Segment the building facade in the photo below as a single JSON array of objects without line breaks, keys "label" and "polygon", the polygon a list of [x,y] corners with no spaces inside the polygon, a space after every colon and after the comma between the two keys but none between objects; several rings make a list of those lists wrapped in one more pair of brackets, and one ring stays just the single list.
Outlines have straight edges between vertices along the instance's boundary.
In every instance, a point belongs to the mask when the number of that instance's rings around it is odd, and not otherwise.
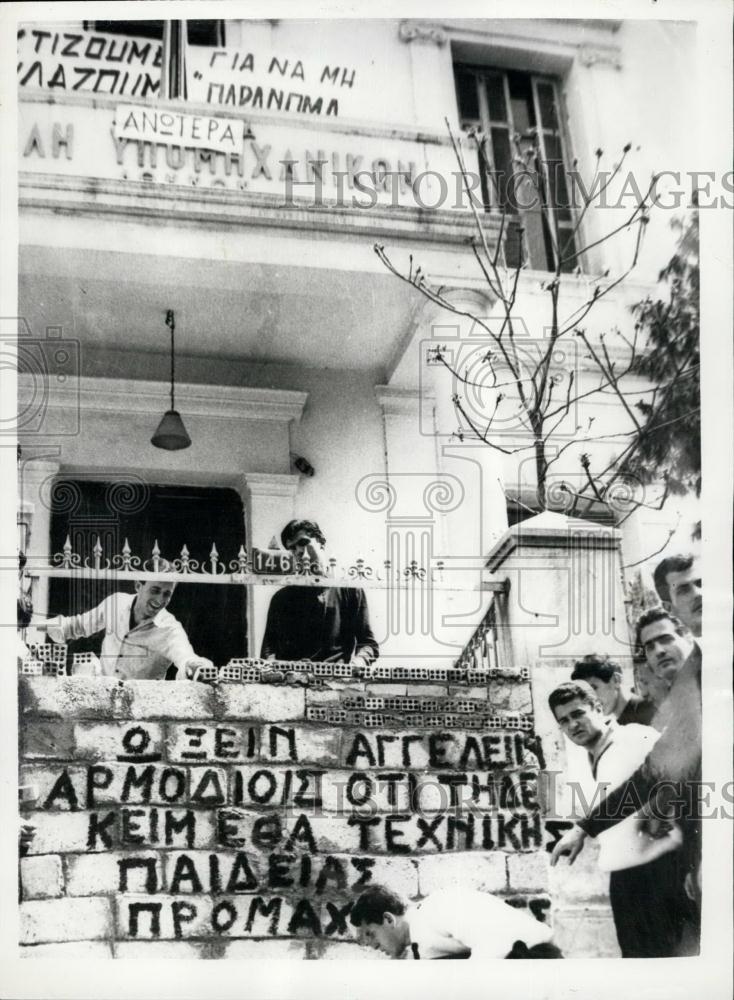
[{"label": "building facade", "polygon": [[[513,175],[513,137],[539,136],[544,160],[591,182],[602,163],[615,164],[632,145],[608,203],[591,211],[550,199],[557,231],[591,250],[563,278],[560,303],[565,316],[579,315],[605,274],[622,274],[633,258],[635,234],[622,226],[653,172],[667,171],[636,267],[586,318],[585,329],[593,343],[604,331],[633,329],[630,306],[651,292],[676,243],[669,219],[688,205],[690,156],[681,123],[695,114],[688,78],[695,29],[686,23],[536,20],[189,21],[185,98],[161,99],[162,22],[27,23],[19,31],[19,376],[21,524],[31,577],[70,541],[73,552],[90,559],[97,539],[108,554],[129,546],[145,560],[154,541],[172,559],[185,547],[202,564],[215,546],[224,563],[236,561],[239,548],[267,550],[291,517],[317,519],[340,566],[365,586],[391,574],[402,586],[367,589],[383,663],[443,669],[467,657],[482,622],[498,626],[501,667],[532,667],[536,716],[550,765],[566,758],[542,697],[573,659],[594,647],[631,661],[621,566],[646,562],[675,527],[686,548],[697,512],[691,498],[674,499],[659,513],[641,507],[619,530],[589,509],[580,530],[596,541],[574,547],[561,484],[583,484],[580,439],[548,479],[549,508],[518,543],[519,525],[538,513],[536,468],[522,421],[502,427],[502,451],[461,432],[454,393],[481,422],[495,396],[428,363],[437,346],[454,354],[457,371],[472,371],[489,348],[476,318],[493,324],[502,314],[469,246],[478,231],[451,141],[460,139],[491,249],[500,237],[500,212],[467,131],[481,128],[494,169]],[[552,240],[539,211],[520,205],[507,222],[508,253],[523,254],[515,313],[528,358],[546,343]],[[258,655],[271,588],[251,586],[224,606],[221,587],[192,586],[176,612],[198,631],[213,617],[238,623],[205,638],[212,659]],[[600,438],[591,451],[601,465],[627,431],[616,396],[595,397],[569,417],[558,448],[593,424]],[[149,441],[170,399],[169,309],[175,313],[175,400],[193,444],[183,451],[161,451]],[[588,886],[567,902],[567,926],[592,907],[582,954],[608,949],[609,916]],[[39,572],[33,581],[35,609],[54,613],[94,596]],[[599,375],[576,342],[557,357],[558,370],[591,387]],[[455,308],[451,313],[388,270],[375,245],[409,278],[417,267]],[[605,593],[573,598],[574,565],[588,579],[604,579]]]}]

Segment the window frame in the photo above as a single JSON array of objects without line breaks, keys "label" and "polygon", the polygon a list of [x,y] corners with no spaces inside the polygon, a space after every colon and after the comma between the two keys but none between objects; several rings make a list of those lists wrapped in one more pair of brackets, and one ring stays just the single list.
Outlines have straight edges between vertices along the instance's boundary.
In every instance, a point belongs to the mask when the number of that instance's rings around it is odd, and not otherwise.
[{"label": "window frame", "polygon": [[[481,65],[455,60],[453,64],[456,88],[456,102],[460,128],[464,131],[473,126],[481,130],[483,151],[492,172],[498,173],[492,137],[493,130],[502,129],[507,132],[512,156],[512,137],[519,133],[514,121],[510,91],[510,74],[516,73],[526,78],[529,85],[535,122],[534,128],[537,134],[543,185],[548,193],[554,189],[549,185],[547,135],[555,136],[559,144],[563,168],[566,172],[571,161],[570,142],[567,131],[567,114],[560,76],[552,74],[492,65]],[[523,239],[523,256],[522,265],[536,271],[553,272],[560,252],[572,250],[577,244],[574,238],[577,223],[566,182],[569,217],[566,221],[558,217],[558,205],[549,199],[540,215],[546,263],[541,268],[532,260],[526,225]],[[476,88],[478,118],[467,117],[462,112],[458,82],[458,73],[470,75]],[[487,80],[491,77],[500,78],[507,119],[494,119],[490,114]],[[547,125],[541,115],[538,89],[539,85],[549,85],[552,89],[557,128]],[[500,197],[490,178],[482,170],[481,183],[482,197],[486,211],[501,211]],[[514,220],[518,223],[533,210],[507,208],[507,222]]]}]

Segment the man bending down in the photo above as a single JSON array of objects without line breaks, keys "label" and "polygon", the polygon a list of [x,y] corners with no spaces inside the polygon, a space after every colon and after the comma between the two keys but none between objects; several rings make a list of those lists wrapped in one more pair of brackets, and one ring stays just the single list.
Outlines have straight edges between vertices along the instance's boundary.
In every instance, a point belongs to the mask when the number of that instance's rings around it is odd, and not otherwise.
[{"label": "man bending down", "polygon": [[550,941],[552,934],[548,926],[491,894],[471,889],[458,889],[434,892],[416,904],[408,905],[396,894],[384,887],[376,885],[364,890],[350,912],[351,923],[358,928],[358,941],[364,946],[380,950],[393,959],[432,959],[563,958],[562,952]]}]

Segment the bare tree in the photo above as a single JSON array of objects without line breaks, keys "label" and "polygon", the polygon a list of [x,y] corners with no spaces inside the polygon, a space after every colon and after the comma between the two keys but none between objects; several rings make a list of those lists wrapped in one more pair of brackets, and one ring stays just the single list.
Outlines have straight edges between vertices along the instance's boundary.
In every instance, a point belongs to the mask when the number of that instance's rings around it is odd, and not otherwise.
[{"label": "bare tree", "polygon": [[[476,231],[469,244],[498,316],[492,322],[454,304],[444,287],[437,287],[410,256],[407,270],[398,266],[381,244],[374,248],[379,259],[392,274],[417,289],[429,301],[455,315],[468,318],[485,331],[489,347],[481,360],[481,371],[462,369],[444,346],[437,345],[429,361],[450,371],[455,388],[452,399],[460,426],[455,433],[461,440],[467,435],[506,455],[530,450],[534,456],[538,509],[546,509],[549,471],[571,447],[627,437],[628,441],[604,468],[594,469],[591,449],[577,456],[581,472],[573,486],[562,482],[567,508],[580,514],[601,503],[620,522],[641,505],[660,510],[668,495],[668,469],[661,470],[656,496],[628,500],[622,514],[612,500],[623,482],[628,487],[641,441],[654,433],[658,414],[666,412],[665,402],[687,375],[685,362],[669,376],[664,386],[629,392],[622,387],[626,376],[639,372],[641,322],[636,323],[631,338],[614,328],[612,343],[605,334],[592,338],[583,326],[589,313],[630,275],[636,266],[654,198],[655,175],[624,219],[598,238],[583,243],[584,222],[590,210],[604,203],[604,195],[623,169],[632,145],[627,143],[612,170],[600,173],[603,151],[596,150],[597,175],[590,189],[579,183],[581,201],[572,224],[562,228],[553,201],[558,182],[548,164],[542,160],[536,129],[514,138],[513,176],[507,179],[494,170],[488,156],[486,135],[475,129],[467,133],[477,150],[479,165],[493,193],[493,212],[477,199],[461,146],[446,122]],[[524,228],[513,202],[520,185],[533,185],[537,210],[550,240],[552,267],[543,287],[548,297],[548,313],[543,336],[530,359],[518,334],[517,298],[520,278],[526,262],[523,250]],[[561,287],[565,279],[579,274],[593,250],[632,230],[632,253],[622,272],[612,277],[608,271],[593,280],[586,300],[567,315],[562,315]],[[592,434],[594,418],[568,428],[578,402],[604,393],[616,396],[628,427],[609,434]],[[582,348],[595,384],[589,388],[578,385],[574,370],[566,371],[565,390],[558,391],[556,348],[572,337]],[[500,429],[504,409],[518,406],[527,440],[519,446],[509,444]],[[465,403],[466,390],[490,388],[494,395],[494,407],[479,420]],[[519,248],[508,236],[519,234]]]}]

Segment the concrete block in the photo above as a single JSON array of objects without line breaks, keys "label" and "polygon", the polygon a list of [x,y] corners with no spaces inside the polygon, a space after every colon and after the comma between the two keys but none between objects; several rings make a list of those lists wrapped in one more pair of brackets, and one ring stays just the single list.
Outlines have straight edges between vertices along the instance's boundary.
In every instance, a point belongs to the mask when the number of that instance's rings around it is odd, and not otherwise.
[{"label": "concrete block", "polygon": [[[405,685],[404,694],[411,697],[423,697],[427,698],[444,697],[448,696],[448,685],[445,683],[409,683]],[[393,693],[396,693],[397,685],[392,685]]]},{"label": "concrete block", "polygon": [[[365,687],[365,695],[375,697],[394,697],[405,696],[408,691],[408,685],[404,683],[394,683],[376,682],[374,683],[368,682]],[[417,686],[412,686],[416,693],[425,694],[425,689],[421,688],[419,693]],[[445,693],[445,689],[441,690]]]},{"label": "concrete block", "polygon": [[565,958],[614,957],[621,957],[611,912],[608,908],[600,906],[556,907],[552,914],[553,937],[554,943],[563,951]]},{"label": "concrete block", "polygon": [[34,812],[32,820],[37,832],[29,849],[29,855],[37,855],[52,854],[87,850],[89,818],[84,812],[55,813]]},{"label": "concrete block", "polygon": [[163,855],[150,852],[142,853],[112,853],[69,855],[65,858],[66,878],[66,895],[71,896],[85,896],[108,895],[120,892],[139,893],[161,891],[163,884]]},{"label": "concrete block", "polygon": [[[355,852],[359,850],[359,833],[356,827],[347,825],[347,818],[338,816],[308,816],[308,823],[319,852],[334,854],[342,852]],[[298,821],[298,817],[292,819],[288,817],[285,824],[288,836],[292,833]],[[295,845],[295,850],[299,850],[299,843],[304,844],[306,840],[298,840]],[[300,830],[304,829],[302,820]]]},{"label": "concrete block", "polygon": [[[419,884],[418,873],[420,861],[416,859],[384,856],[371,859],[374,863],[371,868],[371,876],[369,884],[379,884],[385,886],[405,899],[412,899],[419,895]],[[360,893],[361,889],[355,889],[355,893]]]},{"label": "concrete block", "polygon": [[338,727],[274,726],[270,725],[263,727],[259,760],[264,761],[291,763],[308,763],[327,767],[339,765],[339,749],[342,733]]},{"label": "concrete block", "polygon": [[508,692],[507,711],[516,712],[531,714],[533,710],[533,704],[530,685],[525,683],[511,685]]},{"label": "concrete block", "polygon": [[296,764],[259,764],[230,769],[229,803],[235,807],[258,810],[263,809],[284,808],[292,814],[303,812],[309,816],[330,812],[344,815],[356,811],[369,814],[409,810],[410,792],[407,772],[369,772],[358,772]]},{"label": "concrete block", "polygon": [[218,723],[195,721],[168,724],[166,747],[167,759],[172,762],[187,764],[220,763],[243,763],[257,759],[260,742],[260,731],[258,726],[253,726],[234,721]]},{"label": "concrete block", "polygon": [[160,856],[164,869],[161,890],[177,895],[204,893],[232,895],[256,891],[264,887],[266,883],[268,865],[267,856],[259,850],[227,851],[188,850],[184,851],[168,851]]},{"label": "concrete block", "polygon": [[[115,915],[116,937],[120,939],[155,940],[187,940],[193,938],[277,937],[308,933],[306,928],[290,927],[295,908],[291,901],[280,896],[247,894],[220,899],[207,895],[192,894],[187,896],[119,896],[115,898]],[[319,903],[314,903],[314,909],[318,915]]]},{"label": "concrete block", "polygon": [[32,944],[50,942],[97,940],[108,938],[111,934],[112,918],[111,902],[107,899],[91,897],[87,898],[34,900],[20,904],[20,943]]},{"label": "concrete block", "polygon": [[108,942],[102,941],[73,941],[75,942],[52,943],[20,946],[20,955],[21,959],[60,959],[64,960],[109,959],[113,957],[112,945]]},{"label": "concrete block", "polygon": [[305,690],[300,687],[280,687],[264,684],[227,684],[219,686],[216,692],[218,709],[221,719],[249,719],[276,722],[304,718],[306,701]]},{"label": "concrete block", "polygon": [[127,806],[116,808],[102,806],[95,810],[66,813],[34,813],[33,820],[37,831],[29,853],[35,855],[39,854],[110,850],[118,848],[141,850],[148,848],[204,848],[214,845],[216,815],[213,810],[198,810],[176,807],[167,808],[159,807]]},{"label": "concrete block", "polygon": [[200,959],[209,957],[207,953],[208,945],[203,942],[175,941],[121,941],[114,944],[114,957],[118,959],[129,959],[146,961]]},{"label": "concrete block", "polygon": [[507,859],[509,886],[511,891],[543,892],[548,890],[549,884],[549,855],[544,851],[525,854],[508,854]]},{"label": "concrete block", "polygon": [[79,759],[114,762],[122,760],[126,762],[149,762],[162,759],[163,752],[164,730],[161,724],[153,722],[124,722],[106,723],[78,722],[73,725],[74,741],[74,756]]},{"label": "concrete block", "polygon": [[340,766],[356,770],[378,768],[388,770],[402,771],[408,768],[419,771],[427,769],[429,764],[428,743],[428,733],[415,731],[357,730],[346,729],[342,731],[340,753]]},{"label": "concrete block", "polygon": [[452,685],[448,687],[448,697],[455,700],[475,700],[487,702],[489,697],[489,690],[487,685],[468,687]]},{"label": "concrete block", "polygon": [[74,724],[67,720],[39,720],[24,721],[20,728],[20,756],[29,760],[46,758],[55,759],[72,759],[74,751]]},{"label": "concrete block", "polygon": [[503,852],[492,852],[487,854],[465,853],[453,855],[438,855],[421,857],[418,862],[418,879],[420,895],[426,895],[434,891],[458,888],[468,888],[491,892],[499,892],[504,890],[507,884],[506,857]]},{"label": "concrete block", "polygon": [[20,871],[23,899],[25,900],[60,897],[63,893],[63,875],[60,855],[55,855],[26,856],[20,860]]},{"label": "concrete block", "polygon": [[133,719],[205,719],[213,717],[216,703],[216,690],[209,685],[197,682],[185,683],[173,683],[162,681],[125,681],[124,690],[129,696],[129,717]]},{"label": "concrete block", "polygon": [[58,764],[54,765],[42,764],[21,766],[21,781],[36,785],[38,792],[37,808],[66,811],[93,809],[105,804],[118,803],[124,804],[213,806],[226,804],[227,798],[227,772],[224,768],[211,766],[191,767],[163,764],[96,763],[87,765]]},{"label": "concrete block", "polygon": [[406,812],[410,807],[410,791],[407,772],[365,772],[329,769],[323,775],[321,781],[323,809],[345,815],[353,811],[373,813]]},{"label": "concrete block", "polygon": [[21,716],[47,716],[66,719],[85,718],[111,718],[113,711],[112,693],[118,686],[118,682],[115,678],[61,677],[38,676],[40,677],[22,677],[19,681],[19,700]]},{"label": "concrete block", "polygon": [[306,706],[333,706],[341,703],[343,696],[343,692],[333,689],[305,689],[305,702]]},{"label": "concrete block", "polygon": [[86,768],[76,765],[59,763],[51,764],[21,765],[20,774],[22,783],[35,785],[38,791],[38,797],[35,804],[36,809],[45,809],[66,811],[84,809],[86,800]]},{"label": "concrete block", "polygon": [[598,841],[587,837],[584,848],[572,866],[565,859],[561,859],[556,867],[549,870],[549,892],[560,907],[567,903],[578,904],[593,902],[603,904],[608,902],[609,873],[601,870],[597,862],[599,848]]}]

